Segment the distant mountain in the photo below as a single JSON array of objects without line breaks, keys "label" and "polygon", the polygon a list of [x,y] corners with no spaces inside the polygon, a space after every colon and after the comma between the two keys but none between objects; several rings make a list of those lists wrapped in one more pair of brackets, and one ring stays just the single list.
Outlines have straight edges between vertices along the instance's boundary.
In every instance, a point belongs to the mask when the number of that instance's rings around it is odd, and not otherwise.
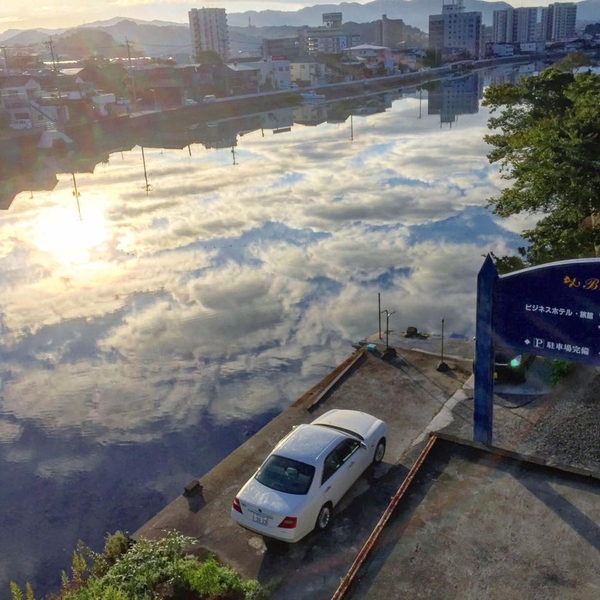
[{"label": "distant mountain", "polygon": [[127,55],[124,45],[119,42],[111,35],[99,28],[84,27],[69,30],[57,39],[55,46],[57,54],[64,59],[73,60],[77,60],[91,56],[96,54],[100,54],[107,58],[125,58]]},{"label": "distant mountain", "polygon": [[149,21],[127,17],[114,17],[108,20],[97,21],[90,23],[86,23],[81,26],[86,27],[98,27],[105,28],[113,26],[123,21],[126,21],[144,25],[171,26],[180,26],[184,25],[187,26],[187,23],[181,23],[158,20]]},{"label": "distant mountain", "polygon": [[[306,7],[295,12],[275,11],[250,11],[242,13],[235,13],[228,15],[228,24],[236,26],[247,26],[249,19],[252,25],[259,27],[280,25],[309,26],[322,25],[322,14],[328,12],[342,12],[344,22],[352,21],[358,23],[371,22],[380,19],[383,14],[392,19],[401,19],[407,24],[418,28],[424,31],[428,31],[429,15],[440,13],[442,8],[442,0],[376,0],[365,4],[352,3],[344,2],[340,4],[324,4],[310,7]],[[511,5],[504,1],[490,2],[485,2],[481,0],[465,0],[465,7],[467,11],[480,11],[484,22],[490,25],[493,21],[493,11],[507,8]]]},{"label": "distant mountain", "polygon": [[[48,40],[49,36],[58,35],[64,32],[66,29],[50,29],[38,28],[33,30],[27,30],[9,29],[0,34],[0,43],[6,42],[7,40],[11,40],[11,44],[15,43],[12,40],[24,34],[26,34],[22,39],[27,39],[29,35],[35,36],[38,35],[41,40],[43,36],[43,41]],[[37,43],[35,42],[22,42],[25,43]]]},{"label": "distant mountain", "polygon": [[577,21],[583,23],[593,23],[600,22],[600,0],[586,0],[577,4]]},{"label": "distant mountain", "polygon": [[141,49],[147,56],[163,56],[178,53],[191,53],[191,41],[189,25],[159,25],[128,19],[106,26],[99,26],[95,28],[110,35],[120,43],[124,43],[128,40],[135,44],[136,49]]},{"label": "distant mountain", "polygon": [[21,31],[15,35],[5,40],[4,43],[11,46],[27,46],[41,44],[49,40],[52,34],[47,33],[43,30],[39,30],[29,30]]}]

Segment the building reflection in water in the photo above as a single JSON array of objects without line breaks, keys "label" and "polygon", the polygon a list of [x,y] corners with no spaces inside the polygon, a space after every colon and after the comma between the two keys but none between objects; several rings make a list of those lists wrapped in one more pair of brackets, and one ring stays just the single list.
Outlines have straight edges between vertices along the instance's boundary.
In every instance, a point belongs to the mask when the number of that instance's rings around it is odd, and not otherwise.
[{"label": "building reflection in water", "polygon": [[449,124],[450,126],[457,121],[459,115],[479,113],[479,102],[483,94],[483,80],[477,72],[468,75],[454,78],[438,83],[429,92],[428,99],[428,115],[440,115],[440,125]]}]

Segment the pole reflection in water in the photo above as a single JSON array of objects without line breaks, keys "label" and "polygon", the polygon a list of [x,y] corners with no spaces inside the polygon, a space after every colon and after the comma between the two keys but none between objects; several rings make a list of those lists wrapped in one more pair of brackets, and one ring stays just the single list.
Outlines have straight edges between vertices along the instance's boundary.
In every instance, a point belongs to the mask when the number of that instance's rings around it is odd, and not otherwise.
[{"label": "pole reflection in water", "polygon": [[83,220],[82,217],[81,209],[79,199],[80,194],[78,190],[76,181],[75,174],[76,173],[72,172],[72,176],[73,184],[74,188],[73,193],[76,199],[79,222]]},{"label": "pole reflection in water", "polygon": [[151,184],[149,184],[148,180],[146,163],[145,158],[144,147],[142,146],[141,148],[143,164],[144,174],[145,184],[144,188],[147,194],[149,193],[149,192],[152,188]]}]

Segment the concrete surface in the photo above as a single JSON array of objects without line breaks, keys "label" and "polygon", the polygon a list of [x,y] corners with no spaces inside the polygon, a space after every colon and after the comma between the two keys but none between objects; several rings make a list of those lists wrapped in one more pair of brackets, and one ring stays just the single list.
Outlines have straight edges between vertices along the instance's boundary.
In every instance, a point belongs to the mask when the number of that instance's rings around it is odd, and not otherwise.
[{"label": "concrete surface", "polygon": [[[134,537],[157,538],[166,530],[174,528],[199,540],[195,550],[199,553],[210,552],[239,571],[244,577],[255,578],[264,583],[274,580],[281,582],[273,599],[329,599],[375,525],[424,444],[423,430],[470,374],[467,370],[450,361],[451,370],[447,373],[436,372],[437,359],[425,354],[402,350],[400,355],[390,362],[368,353],[330,393],[312,410],[310,406],[343,365],[265,427],[200,480],[202,492],[190,498],[181,496],[135,533]],[[388,423],[390,430],[385,460],[380,466],[369,468],[334,510],[334,521],[330,530],[320,534],[312,533],[294,546],[271,542],[238,526],[230,517],[231,503],[236,493],[257,468],[276,443],[293,425],[310,421],[332,408],[353,408],[374,414]]]},{"label": "concrete surface", "polygon": [[[155,538],[172,527],[197,539],[196,553],[210,552],[248,578],[280,582],[273,600],[330,599],[432,433],[438,432],[449,441],[438,441],[385,530],[375,553],[367,562],[352,593],[355,598],[586,598],[600,597],[599,554],[600,482],[600,375],[597,369],[580,366],[554,389],[548,385],[548,367],[540,366],[524,386],[497,386],[495,398],[494,447],[486,451],[471,447],[473,410],[472,340],[444,340],[444,360],[451,370],[439,373],[441,338],[405,338],[403,334],[391,334],[388,345],[397,349],[397,356],[382,360],[386,342],[373,335],[367,341],[378,344],[375,353],[363,352],[353,367],[354,355],[200,480],[202,492],[192,497],[180,496],[133,536]],[[291,545],[270,541],[241,528],[229,518],[232,498],[272,448],[295,424],[309,422],[330,408],[352,408],[371,413],[387,421],[390,429],[386,458],[380,466],[368,469],[336,508],[332,528]],[[349,372],[319,401],[322,394],[347,367]]]},{"label": "concrete surface", "polygon": [[437,600],[501,599],[506,600],[545,600],[549,599],[588,600],[600,597],[600,482],[591,478],[504,457],[499,454],[438,440],[401,501],[369,559],[360,571],[347,598],[377,600],[403,598]]}]

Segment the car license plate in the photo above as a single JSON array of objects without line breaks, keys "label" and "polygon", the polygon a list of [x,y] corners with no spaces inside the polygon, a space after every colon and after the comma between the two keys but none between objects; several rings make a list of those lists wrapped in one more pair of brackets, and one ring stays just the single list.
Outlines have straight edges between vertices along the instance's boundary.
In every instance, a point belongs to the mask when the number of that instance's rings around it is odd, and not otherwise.
[{"label": "car license plate", "polygon": [[261,525],[268,525],[268,517],[266,516],[255,513],[252,513],[252,517],[254,522]]}]

